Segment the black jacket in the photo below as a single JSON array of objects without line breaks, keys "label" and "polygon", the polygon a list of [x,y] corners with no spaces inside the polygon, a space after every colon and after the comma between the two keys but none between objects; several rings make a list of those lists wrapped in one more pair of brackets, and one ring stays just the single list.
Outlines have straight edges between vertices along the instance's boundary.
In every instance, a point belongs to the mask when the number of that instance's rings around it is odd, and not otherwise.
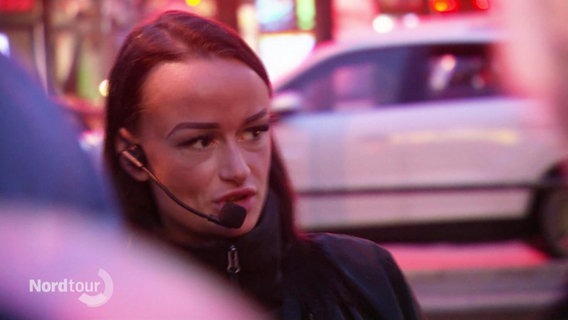
[{"label": "black jacket", "polygon": [[239,238],[197,246],[185,247],[185,251],[219,273],[224,274],[237,286],[274,314],[275,318],[285,319],[422,319],[421,312],[405,279],[389,252],[370,241],[350,236],[321,233],[297,235],[289,243],[284,243],[279,224],[279,215],[276,196],[270,195],[259,223],[250,233]]}]

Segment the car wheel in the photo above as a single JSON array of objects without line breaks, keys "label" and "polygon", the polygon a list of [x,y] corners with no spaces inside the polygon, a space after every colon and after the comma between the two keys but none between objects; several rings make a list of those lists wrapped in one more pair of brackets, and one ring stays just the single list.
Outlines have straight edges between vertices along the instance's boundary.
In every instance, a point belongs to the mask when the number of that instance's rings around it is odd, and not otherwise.
[{"label": "car wheel", "polygon": [[546,194],[541,209],[539,219],[541,231],[545,243],[552,254],[556,256],[568,257],[568,189],[558,188],[560,189],[553,190]]}]

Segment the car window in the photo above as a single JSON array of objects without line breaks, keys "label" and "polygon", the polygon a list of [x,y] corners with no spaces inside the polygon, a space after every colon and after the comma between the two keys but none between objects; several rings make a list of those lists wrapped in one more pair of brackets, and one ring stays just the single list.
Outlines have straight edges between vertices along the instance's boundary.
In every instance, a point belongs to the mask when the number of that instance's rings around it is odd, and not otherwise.
[{"label": "car window", "polygon": [[333,109],[338,110],[348,110],[366,108],[372,108],[375,102],[373,94],[374,84],[374,77],[376,70],[373,62],[363,61],[359,63],[355,63],[343,66],[339,66],[330,73],[332,90],[334,94]]},{"label": "car window", "polygon": [[303,100],[302,112],[348,111],[375,108],[390,108],[399,107],[406,103],[490,96],[500,93],[496,68],[492,60],[490,46],[483,44],[472,44],[438,45],[422,45],[379,48],[344,54],[332,58],[310,69],[279,91],[293,90],[300,93]]},{"label": "car window", "polygon": [[453,46],[445,46],[433,47],[430,51],[427,58],[428,70],[427,83],[425,87],[425,100],[439,100],[474,97],[489,96],[499,93],[498,77],[495,66],[492,62],[490,48],[483,45],[455,45]]},{"label": "car window", "polygon": [[321,64],[308,71],[301,77],[289,85],[285,89],[300,92],[303,99],[303,110],[309,112],[357,110],[395,103],[400,101],[400,97],[408,54],[406,49],[400,48],[391,48],[380,50],[371,50],[347,54],[336,57]]}]

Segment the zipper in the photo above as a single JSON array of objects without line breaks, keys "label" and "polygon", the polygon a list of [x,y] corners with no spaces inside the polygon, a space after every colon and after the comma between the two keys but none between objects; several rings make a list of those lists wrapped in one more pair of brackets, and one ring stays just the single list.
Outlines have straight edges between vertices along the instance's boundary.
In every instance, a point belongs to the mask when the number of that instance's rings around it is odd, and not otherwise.
[{"label": "zipper", "polygon": [[226,270],[229,274],[230,277],[232,281],[236,282],[237,280],[237,276],[240,271],[240,266],[238,256],[238,251],[235,245],[231,244],[228,250],[227,255],[228,264]]}]

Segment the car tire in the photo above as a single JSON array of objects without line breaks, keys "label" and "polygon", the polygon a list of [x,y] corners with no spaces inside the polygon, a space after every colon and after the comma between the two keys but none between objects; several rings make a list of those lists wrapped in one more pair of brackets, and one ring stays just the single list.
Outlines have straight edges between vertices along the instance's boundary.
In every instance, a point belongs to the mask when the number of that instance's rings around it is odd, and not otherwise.
[{"label": "car tire", "polygon": [[539,222],[541,234],[546,245],[552,255],[560,257],[568,257],[568,189],[564,188],[556,188],[547,193],[544,198],[544,202],[541,206],[541,211],[539,215]]}]

